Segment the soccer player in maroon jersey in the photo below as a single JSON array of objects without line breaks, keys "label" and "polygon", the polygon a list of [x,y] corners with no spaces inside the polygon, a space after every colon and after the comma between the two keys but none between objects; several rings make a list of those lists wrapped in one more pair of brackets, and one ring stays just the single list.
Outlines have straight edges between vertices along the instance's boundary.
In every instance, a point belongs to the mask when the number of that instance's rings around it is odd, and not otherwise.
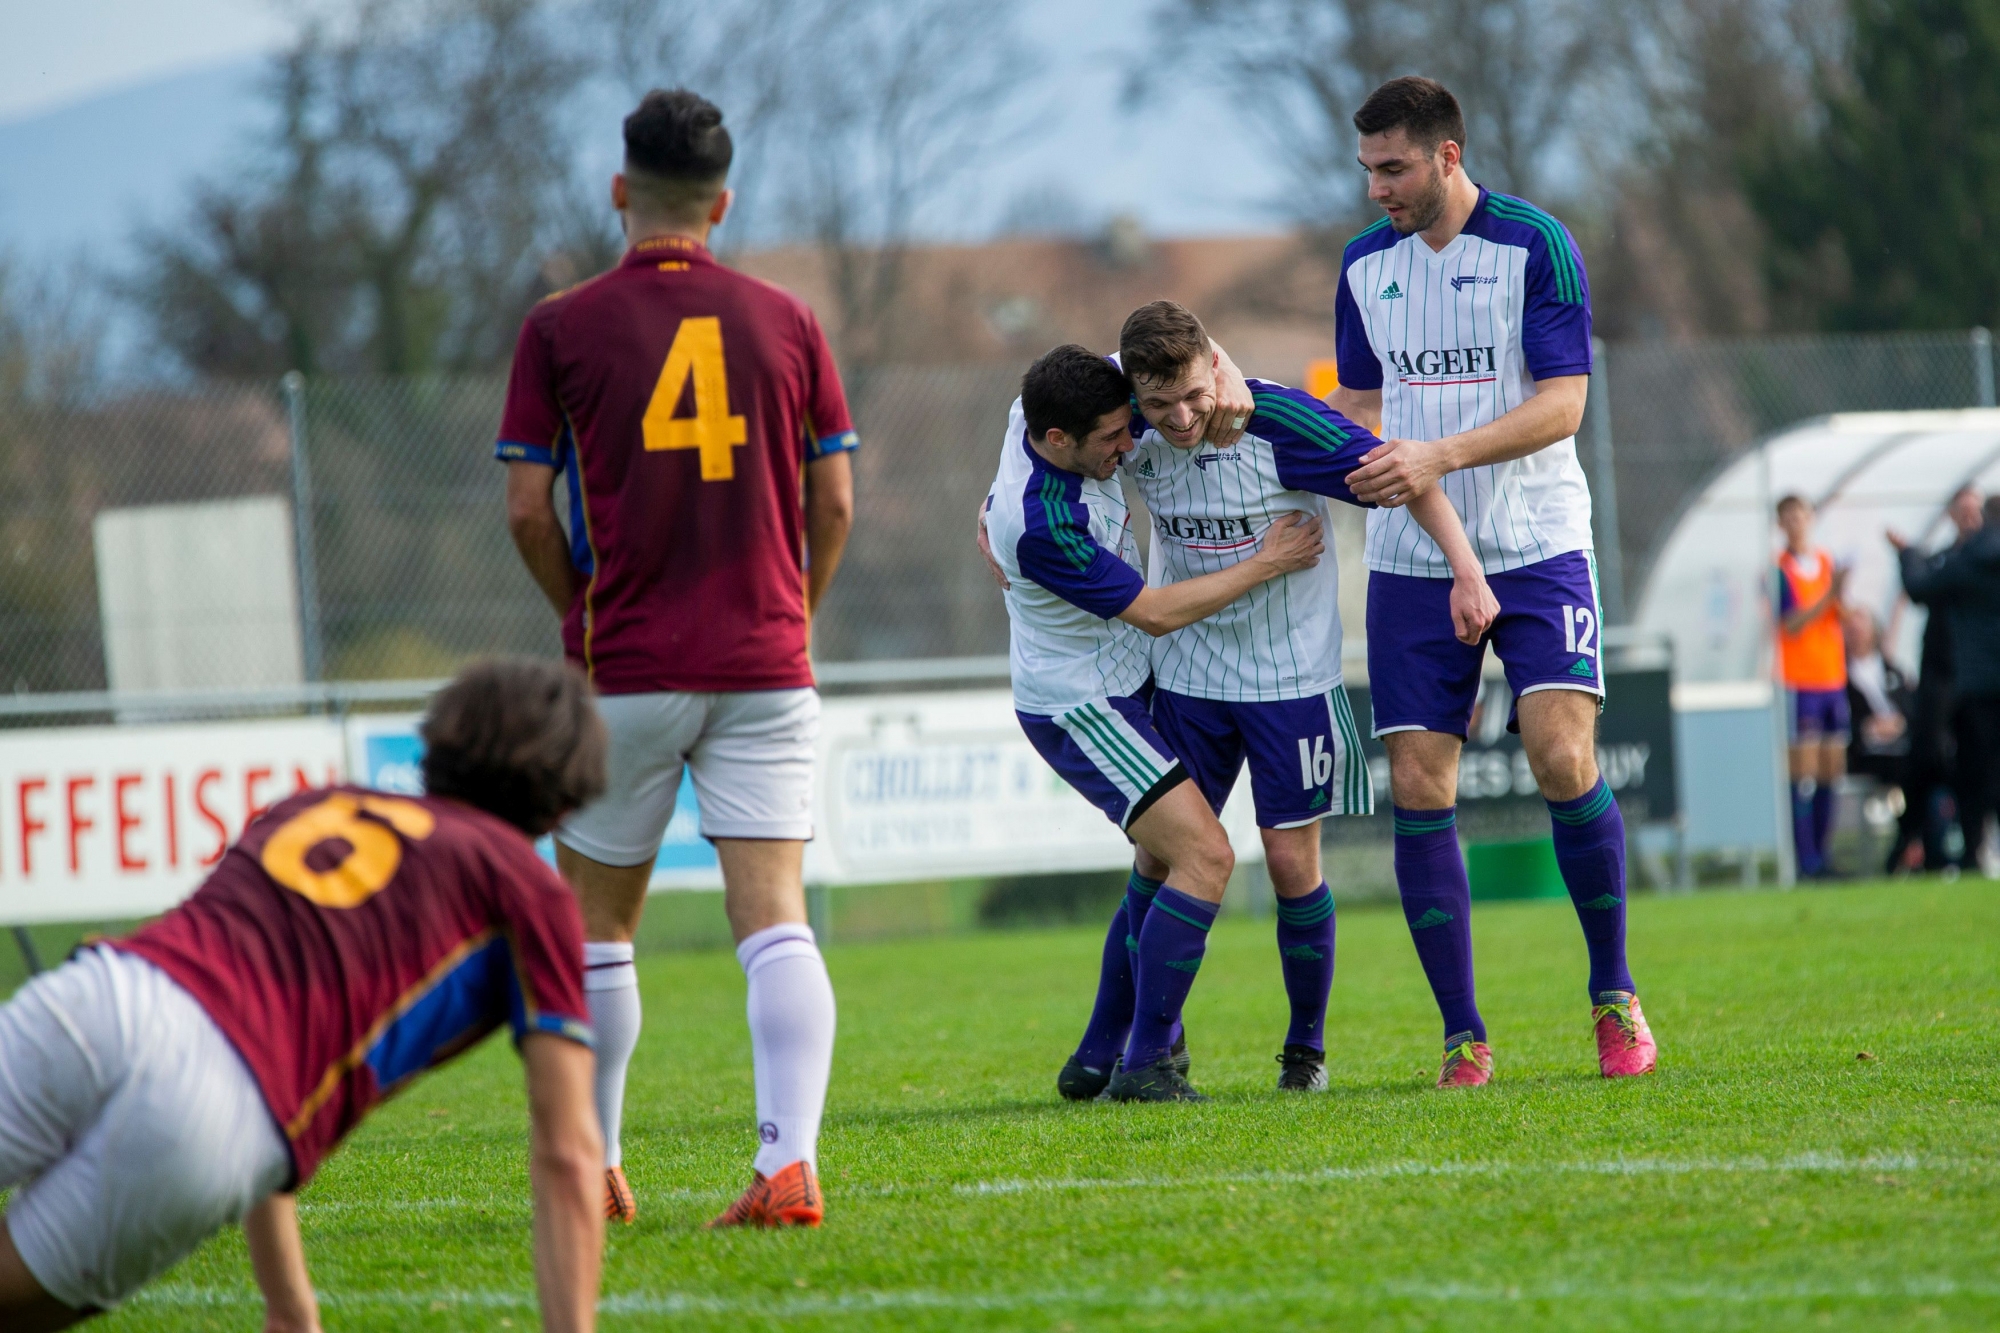
[{"label": "soccer player in maroon jersey", "polygon": [[89,948],[26,986],[0,1010],[0,1187],[18,1186],[0,1226],[0,1329],[60,1329],[117,1304],[224,1226],[242,1220],[270,1330],[317,1330],[318,1316],[298,1229],[293,1195],[334,1147],[383,1097],[507,1023],[527,1068],[537,1274],[545,1329],[593,1328],[604,1227],[598,1206],[603,1151],[591,1100],[593,1063],[583,990],[581,922],[574,898],[530,842],[603,788],[605,740],[584,680],[561,664],[502,659],[470,667],[436,698],[424,725],[426,797],[416,799],[347,786],[299,793],[257,818],[189,900],[130,936]]},{"label": "soccer player in maroon jersey", "polygon": [[[725,182],[733,150],[719,110],[690,91],[650,92],[624,123],[625,169],[611,184],[630,247],[617,268],[539,303],[520,333],[496,453],[508,466],[508,518],[520,554],[562,620],[566,652],[595,683],[610,736],[608,793],[556,831],[559,864],[581,900],[586,933],[586,985],[598,1046],[597,1102],[606,1146],[605,1215],[629,1223],[637,1211],[622,1169],[620,1130],[626,1071],[642,1018],[630,944],[685,768],[698,796],[702,833],[716,844],[731,926],[747,978],[760,1144],[750,1188],[718,1225],[818,1225],[823,1211],[814,1169],[834,1034],[834,994],[806,917],[802,880],[820,706],[808,655],[810,615],[830,583],[851,523],[854,434],[832,355],[810,309],[783,291],[717,264],[704,243],[733,201]],[[552,494],[558,471],[566,476],[570,524],[565,537]]]}]

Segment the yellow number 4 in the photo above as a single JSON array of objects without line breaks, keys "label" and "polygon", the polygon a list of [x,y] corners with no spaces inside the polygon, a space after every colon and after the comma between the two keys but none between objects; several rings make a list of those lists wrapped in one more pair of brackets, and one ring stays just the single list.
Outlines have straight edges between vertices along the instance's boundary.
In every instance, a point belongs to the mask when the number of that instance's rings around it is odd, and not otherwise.
[{"label": "yellow number 4", "polygon": [[[680,324],[643,419],[644,448],[649,451],[699,449],[702,481],[724,481],[734,479],[732,446],[747,443],[746,418],[729,414],[726,371],[719,318],[688,317]],[[694,417],[684,418],[674,415],[690,375],[693,380]]]}]

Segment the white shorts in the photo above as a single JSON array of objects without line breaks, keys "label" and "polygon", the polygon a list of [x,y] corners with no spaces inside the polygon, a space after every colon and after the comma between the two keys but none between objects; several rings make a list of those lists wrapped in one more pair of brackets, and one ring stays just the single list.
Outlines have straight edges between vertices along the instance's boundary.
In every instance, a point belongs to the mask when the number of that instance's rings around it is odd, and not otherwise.
[{"label": "white shorts", "polygon": [[201,1006],[162,971],[137,958],[100,946],[29,982],[0,1011],[0,1187],[17,1185],[5,1222],[27,1268],[51,1295],[72,1309],[111,1308],[288,1182],[292,1168],[289,1149],[249,1070]]},{"label": "white shorts", "polygon": [[597,702],[610,738],[606,795],[568,819],[556,834],[557,840],[603,865],[640,865],[655,859],[674,809],[684,767],[691,776],[699,808],[701,832],[707,838],[810,839],[815,747],[819,732],[820,700],[816,690],[809,688],[722,693],[668,692],[603,696]]}]

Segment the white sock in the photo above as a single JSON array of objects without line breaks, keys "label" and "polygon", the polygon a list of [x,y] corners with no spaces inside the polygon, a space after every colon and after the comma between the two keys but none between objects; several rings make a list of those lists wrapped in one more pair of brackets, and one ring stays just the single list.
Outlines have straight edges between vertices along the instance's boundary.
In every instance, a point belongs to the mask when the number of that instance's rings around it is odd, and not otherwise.
[{"label": "white sock", "polygon": [[835,1029],[835,1001],[826,969],[810,927],[789,923],[759,931],[742,941],[736,952],[748,979],[747,1013],[752,1038],[760,1147],[753,1165],[766,1177],[802,1158],[816,1169],[817,1140],[829,1079]]},{"label": "white sock", "polygon": [[631,943],[589,942],[584,945],[584,986],[596,1043],[595,1099],[604,1141],[607,1167],[622,1164],[620,1137],[627,1068],[639,1036],[642,1014]]}]

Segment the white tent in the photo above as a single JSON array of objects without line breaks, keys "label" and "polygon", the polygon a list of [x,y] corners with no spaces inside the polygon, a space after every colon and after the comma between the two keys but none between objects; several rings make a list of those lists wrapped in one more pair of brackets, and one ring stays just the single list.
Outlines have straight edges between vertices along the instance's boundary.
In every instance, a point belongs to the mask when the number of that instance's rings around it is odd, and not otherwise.
[{"label": "white tent", "polygon": [[1818,541],[1851,569],[1848,599],[1871,608],[1893,631],[1891,654],[1914,668],[1923,609],[1899,606],[1900,582],[1885,530],[1893,529],[1924,546],[1940,546],[1951,537],[1942,509],[1951,494],[1968,481],[1991,493],[2000,487],[2000,409],[1837,414],[1801,423],[1771,438],[1722,472],[1678,520],[1648,579],[1638,611],[1638,625],[1674,637],[1677,681],[1692,683],[1769,680],[1772,637],[1773,561],[1781,545],[1772,509],[1778,496],[1797,492],[1819,508]]}]

